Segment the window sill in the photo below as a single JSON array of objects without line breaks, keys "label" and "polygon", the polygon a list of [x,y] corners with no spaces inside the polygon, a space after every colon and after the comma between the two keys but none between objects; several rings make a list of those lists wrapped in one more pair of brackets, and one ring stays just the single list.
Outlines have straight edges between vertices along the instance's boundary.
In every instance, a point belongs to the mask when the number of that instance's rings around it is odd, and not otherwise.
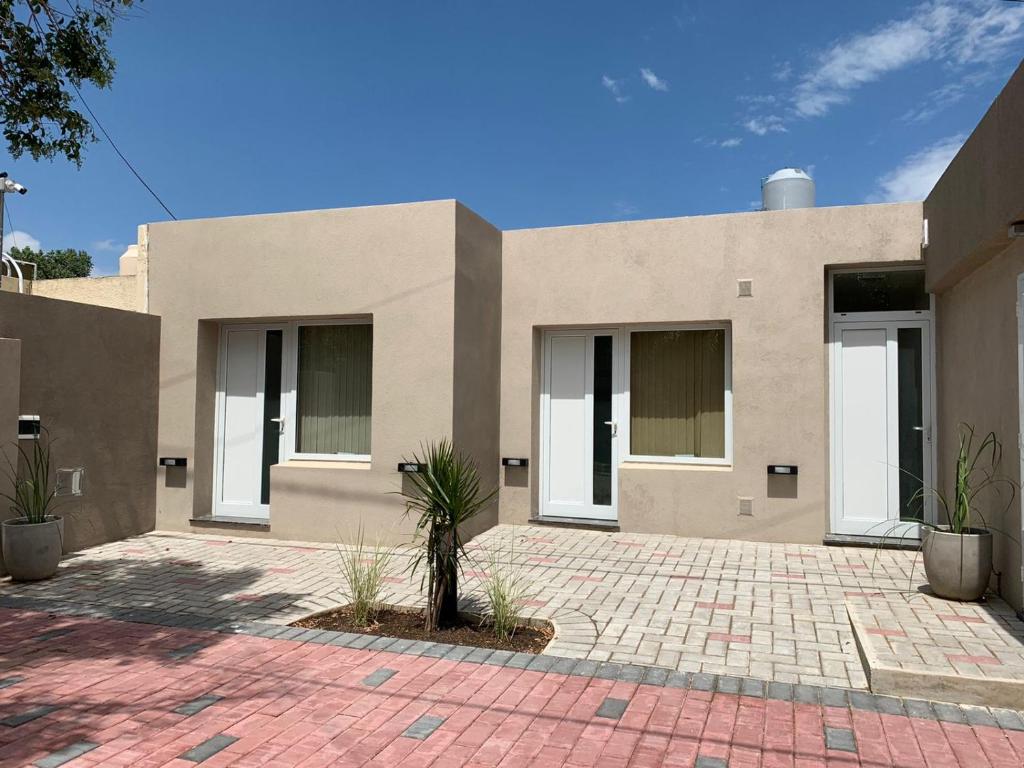
[{"label": "window sill", "polygon": [[733,471],[733,466],[729,464],[693,463],[674,461],[632,461],[628,460],[621,463],[619,468],[624,470],[641,469],[668,470],[700,471],[729,472]]},{"label": "window sill", "polygon": [[370,461],[326,460],[313,460],[291,459],[279,463],[275,466],[283,468],[326,469],[370,470],[372,465]]}]

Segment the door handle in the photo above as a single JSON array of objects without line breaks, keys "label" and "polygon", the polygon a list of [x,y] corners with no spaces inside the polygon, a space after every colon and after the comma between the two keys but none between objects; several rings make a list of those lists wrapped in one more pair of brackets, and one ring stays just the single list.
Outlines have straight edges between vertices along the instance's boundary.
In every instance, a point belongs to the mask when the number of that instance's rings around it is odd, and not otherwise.
[{"label": "door handle", "polygon": [[270,421],[277,423],[279,427],[279,432],[284,435],[285,427],[285,417],[271,417]]},{"label": "door handle", "polygon": [[611,436],[616,438],[617,434],[617,422],[613,421],[605,421],[604,424],[611,427]]},{"label": "door handle", "polygon": [[927,442],[931,442],[932,438],[932,432],[930,426],[914,426],[911,428],[915,431],[922,432],[924,433],[924,437]]}]

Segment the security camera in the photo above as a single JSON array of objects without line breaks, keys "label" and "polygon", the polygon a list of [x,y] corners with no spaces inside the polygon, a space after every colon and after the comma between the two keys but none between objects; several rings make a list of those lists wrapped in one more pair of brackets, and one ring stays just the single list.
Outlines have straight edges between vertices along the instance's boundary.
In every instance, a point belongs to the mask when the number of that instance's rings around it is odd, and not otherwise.
[{"label": "security camera", "polygon": [[1009,237],[1014,238],[1024,238],[1024,219],[1019,221],[1016,221],[1010,224],[1009,229]]},{"label": "security camera", "polygon": [[27,193],[28,190],[22,185],[8,178],[4,177],[2,180],[3,187],[5,192],[16,192],[23,195]]}]

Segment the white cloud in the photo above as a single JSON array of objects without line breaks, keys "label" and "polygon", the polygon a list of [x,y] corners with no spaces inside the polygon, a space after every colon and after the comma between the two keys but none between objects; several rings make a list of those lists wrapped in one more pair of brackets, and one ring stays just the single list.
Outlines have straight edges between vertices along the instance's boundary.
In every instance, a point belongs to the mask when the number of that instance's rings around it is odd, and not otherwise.
[{"label": "white cloud", "polygon": [[739,137],[731,137],[729,138],[712,142],[712,145],[722,148],[734,148],[740,146],[742,143],[743,139]]},{"label": "white cloud", "polygon": [[867,202],[894,202],[923,200],[930,192],[939,178],[948,166],[966,139],[966,135],[961,134],[943,139],[908,157],[894,169],[878,178],[876,191],[867,198]]},{"label": "white cloud", "polygon": [[792,77],[793,71],[793,66],[788,60],[778,65],[772,74],[773,79],[780,82],[786,82]]},{"label": "white cloud", "polygon": [[647,85],[654,90],[663,92],[667,92],[669,89],[669,85],[667,81],[658,77],[653,71],[647,68],[641,68],[640,71],[642,78]]},{"label": "white cloud", "polygon": [[125,244],[115,241],[111,238],[95,241],[91,245],[91,250],[101,252],[111,252],[119,254],[123,252],[126,248]]},{"label": "white cloud", "polygon": [[616,103],[624,103],[629,100],[629,96],[624,93],[623,84],[625,80],[612,78],[607,75],[602,75],[602,85],[614,96]]},{"label": "white cloud", "polygon": [[8,252],[12,247],[24,248],[28,247],[34,250],[41,250],[40,241],[28,233],[23,231],[15,230],[4,234],[2,244],[2,248],[4,252]]},{"label": "white cloud", "polygon": [[785,133],[787,130],[781,117],[777,115],[768,115],[763,117],[756,117],[750,118],[743,123],[743,127],[752,133],[759,136],[763,136],[771,132]]},{"label": "white cloud", "polygon": [[627,201],[620,200],[613,203],[613,205],[616,217],[628,217],[639,213],[639,207]]},{"label": "white cloud", "polygon": [[1024,37],[1024,7],[1003,3],[998,0],[928,0],[915,7],[908,18],[890,21],[869,32],[856,34],[834,43],[816,56],[812,65],[800,79],[792,96],[794,110],[800,117],[817,117],[826,114],[832,107],[848,102],[852,92],[893,72],[927,61],[943,62],[953,67],[990,66],[1013,51]]}]

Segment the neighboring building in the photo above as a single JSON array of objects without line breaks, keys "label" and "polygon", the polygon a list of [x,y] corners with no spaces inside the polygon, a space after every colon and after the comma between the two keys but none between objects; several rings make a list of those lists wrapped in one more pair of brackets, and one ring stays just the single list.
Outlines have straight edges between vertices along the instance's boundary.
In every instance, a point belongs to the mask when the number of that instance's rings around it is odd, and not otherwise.
[{"label": "neighboring building", "polygon": [[[136,309],[161,316],[159,455],[188,462],[165,471],[157,490],[157,527],[228,526],[241,534],[333,541],[364,525],[371,534],[397,541],[412,530],[396,491],[405,480],[396,469],[426,441],[450,435],[480,466],[485,485],[501,485],[500,503],[473,530],[504,522],[562,522],[639,532],[809,543],[915,536],[921,485],[948,484],[957,423],[963,419],[1004,438],[1004,471],[1019,479],[1016,305],[1024,245],[1007,237],[1009,224],[1024,217],[1024,67],[1020,68],[926,202],[799,209],[501,232],[455,201],[161,223],[143,226],[131,274]],[[1021,606],[1020,545],[1005,539],[996,552],[1003,594]],[[1019,500],[998,516],[1000,527],[1016,537],[1021,528]],[[939,514],[930,500],[922,512],[933,521]]]}]

